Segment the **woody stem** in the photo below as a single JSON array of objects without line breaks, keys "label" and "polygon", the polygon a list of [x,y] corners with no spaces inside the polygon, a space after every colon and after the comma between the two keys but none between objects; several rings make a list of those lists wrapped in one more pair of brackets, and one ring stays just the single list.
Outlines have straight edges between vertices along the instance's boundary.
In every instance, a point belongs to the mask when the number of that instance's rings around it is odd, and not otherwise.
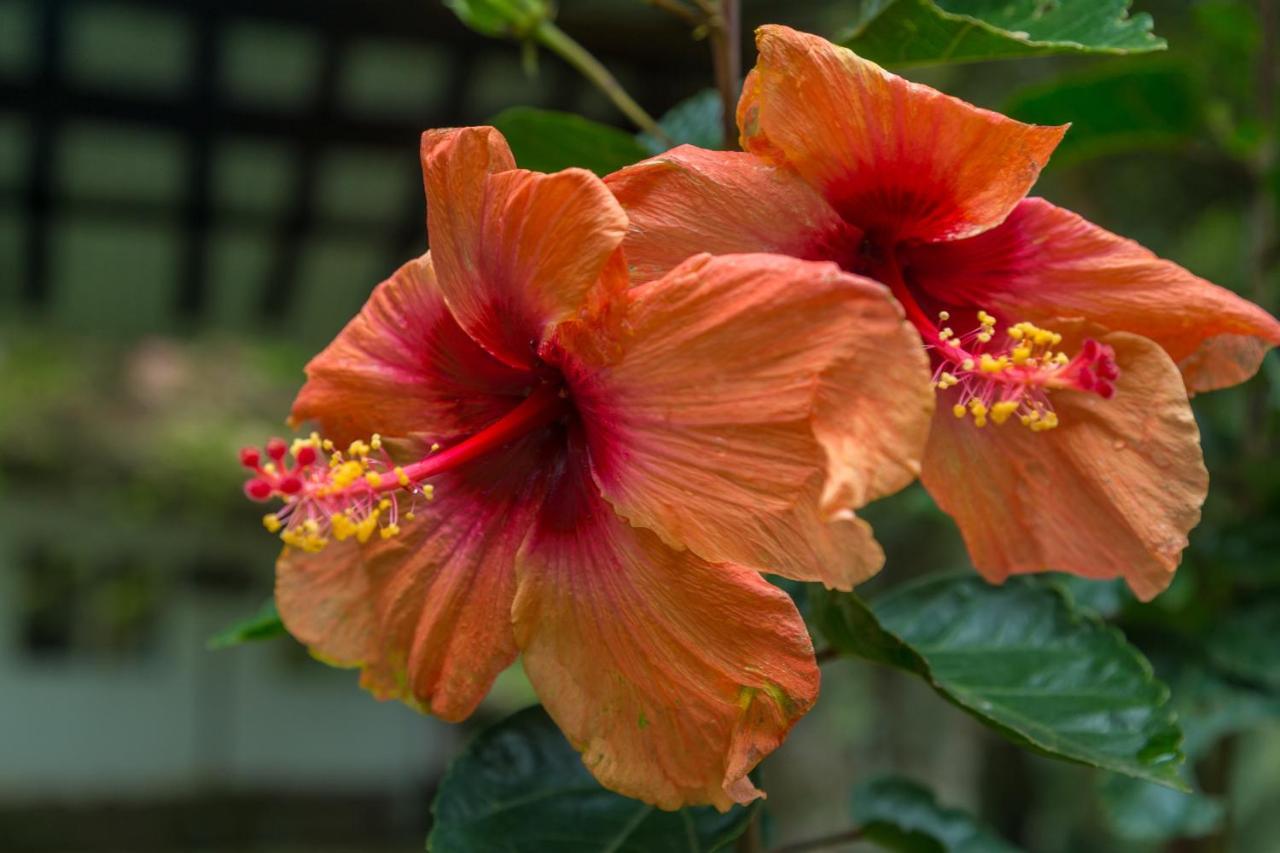
[{"label": "woody stem", "polygon": [[719,0],[718,8],[711,20],[711,43],[716,82],[722,104],[722,122],[725,148],[737,149],[736,107],[741,76],[741,17],[739,0]]},{"label": "woody stem", "polygon": [[[403,473],[412,483],[418,483],[429,477],[452,469],[481,457],[544,426],[551,424],[568,410],[568,401],[557,384],[542,384],[511,411],[489,426],[457,444],[426,457],[419,461],[403,467]],[[375,489],[380,492],[402,488],[397,472],[384,473]]]}]

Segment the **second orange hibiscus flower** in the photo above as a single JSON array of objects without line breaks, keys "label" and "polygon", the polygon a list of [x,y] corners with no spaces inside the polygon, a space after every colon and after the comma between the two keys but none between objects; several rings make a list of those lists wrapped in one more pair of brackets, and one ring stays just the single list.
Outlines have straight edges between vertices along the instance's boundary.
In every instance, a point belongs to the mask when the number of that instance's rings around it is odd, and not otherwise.
[{"label": "second orange hibiscus flower", "polygon": [[713,152],[685,146],[621,171],[607,181],[631,217],[626,248],[634,277],[641,281],[663,274],[692,252],[764,251],[835,261],[848,270],[875,277],[890,287],[931,352],[938,401],[921,478],[941,507],[957,519],[976,567],[994,581],[1015,573],[1061,570],[1096,578],[1122,577],[1146,600],[1169,584],[1209,485],[1187,394],[1236,384],[1254,374],[1267,350],[1280,342],[1280,325],[1263,310],[1044,200],[1024,198],[1066,129],[1026,125],[902,79],[823,39],[770,25],[758,32],[759,62],[747,79],[737,115],[745,153]]}]

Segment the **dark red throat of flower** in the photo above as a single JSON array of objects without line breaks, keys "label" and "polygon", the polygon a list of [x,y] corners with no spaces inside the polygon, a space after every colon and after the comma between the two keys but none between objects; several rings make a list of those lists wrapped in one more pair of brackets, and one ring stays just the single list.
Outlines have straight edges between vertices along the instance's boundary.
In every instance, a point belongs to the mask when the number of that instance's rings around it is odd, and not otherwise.
[{"label": "dark red throat of flower", "polygon": [[934,363],[933,388],[952,397],[951,411],[957,419],[971,416],[976,427],[985,427],[989,420],[1000,426],[1013,417],[1036,433],[1052,429],[1060,424],[1049,394],[1062,390],[1092,393],[1109,400],[1113,395],[1119,372],[1112,347],[1087,338],[1074,358],[1057,349],[1063,335],[1028,322],[1016,322],[1001,329],[998,319],[984,310],[977,311],[977,327],[958,335],[947,323],[951,318],[948,311],[940,311],[935,319],[923,310],[903,278],[896,261],[890,258],[875,265],[874,275],[891,290],[918,331]]},{"label": "dark red throat of flower", "polygon": [[309,552],[320,551],[331,539],[367,542],[376,533],[386,540],[399,533],[401,519],[412,519],[419,501],[430,501],[435,493],[429,478],[474,462],[559,419],[570,408],[567,396],[560,384],[543,383],[503,417],[469,437],[446,448],[434,443],[423,458],[402,466],[395,463],[385,449],[382,436],[374,434],[369,441],[355,440],[344,451],[315,433],[289,444],[273,437],[263,450],[242,448],[240,462],[255,474],[244,485],[245,495],[258,503],[278,498],[285,506],[263,518],[264,526],[289,545]]}]

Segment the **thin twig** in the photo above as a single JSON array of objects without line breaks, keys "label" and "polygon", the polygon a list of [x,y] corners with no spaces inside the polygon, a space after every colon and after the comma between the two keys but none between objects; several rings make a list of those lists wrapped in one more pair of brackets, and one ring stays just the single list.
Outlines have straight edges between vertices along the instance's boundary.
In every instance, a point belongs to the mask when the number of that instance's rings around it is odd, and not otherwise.
[{"label": "thin twig", "polygon": [[860,827],[855,827],[842,832],[792,843],[774,848],[770,853],[803,853],[835,846],[841,844],[856,841],[863,837],[865,831]]},{"label": "thin twig", "polygon": [[815,655],[816,662],[820,665],[841,657],[841,652],[837,649],[833,647],[827,647],[816,652]]},{"label": "thin twig", "polygon": [[639,128],[668,145],[672,142],[654,118],[647,113],[625,90],[612,74],[589,52],[550,21],[542,21],[532,32],[533,39],[562,58],[586,77],[610,98],[617,107]]},{"label": "thin twig", "polygon": [[656,8],[674,15],[694,27],[699,27],[706,23],[705,15],[698,11],[685,5],[681,0],[645,0],[648,4]]},{"label": "thin twig", "polygon": [[715,77],[723,109],[722,122],[725,147],[732,149],[738,148],[738,135],[736,123],[736,111],[741,75],[741,19],[740,0],[719,0],[718,8],[712,6],[710,0],[700,0],[706,8],[714,9],[714,14],[709,15],[708,24],[710,29]]}]

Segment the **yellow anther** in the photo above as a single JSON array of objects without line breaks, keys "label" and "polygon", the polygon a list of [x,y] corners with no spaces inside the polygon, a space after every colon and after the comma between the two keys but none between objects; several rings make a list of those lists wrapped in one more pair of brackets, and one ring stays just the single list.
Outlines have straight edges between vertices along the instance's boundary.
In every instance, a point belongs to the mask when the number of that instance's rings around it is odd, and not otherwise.
[{"label": "yellow anther", "polygon": [[330,524],[335,538],[339,541],[344,541],[352,536],[356,531],[355,525],[347,515],[346,513],[336,513],[330,517]]},{"label": "yellow anther", "polygon": [[382,440],[380,434],[374,433],[371,437],[369,444],[370,448],[375,451],[380,449],[382,445]]},{"label": "yellow anther", "polygon": [[964,418],[967,413],[967,408],[962,404],[958,403],[952,406],[953,415],[957,418]]},{"label": "yellow anther", "polygon": [[980,324],[987,327],[994,327],[996,323],[996,319],[984,310],[980,310],[977,314],[978,319]]},{"label": "yellow anther", "polygon": [[380,475],[372,471],[370,471],[364,474],[364,479],[371,487],[376,488],[381,484],[381,479]]},{"label": "yellow anther", "polygon": [[961,347],[961,340],[954,338],[946,340],[946,343],[950,346],[958,348]]},{"label": "yellow anther", "polygon": [[938,316],[940,321],[945,322],[950,319],[950,314],[947,310],[943,310],[938,312]]},{"label": "yellow anther", "polygon": [[947,327],[940,330],[940,338],[943,340],[947,340],[951,339],[954,335],[954,331],[949,327]]},{"label": "yellow anther", "polygon": [[393,470],[393,472],[399,485],[405,488],[409,487],[410,483],[410,479],[402,467],[397,466]]},{"label": "yellow anther", "polygon": [[433,452],[439,451],[440,447],[439,443],[432,443],[430,447],[430,451]]},{"label": "yellow anther", "polygon": [[983,343],[987,343],[991,341],[994,335],[989,331],[983,331],[978,334],[977,337],[978,340]]},{"label": "yellow anther", "polygon": [[428,484],[421,487],[421,494],[428,500],[432,500],[434,497],[434,486],[429,484]]},{"label": "yellow anther", "polygon": [[356,524],[356,540],[362,544],[368,542],[377,527],[379,513],[376,510]]},{"label": "yellow anther", "polygon": [[962,369],[966,371],[972,371],[975,366],[974,360],[970,358],[965,358],[961,365]]},{"label": "yellow anther", "polygon": [[1032,347],[1024,343],[1024,344],[1014,348],[1012,352],[1012,360],[1015,365],[1021,365],[1026,364],[1031,357],[1032,351]]},{"label": "yellow anther", "polygon": [[389,510],[393,502],[388,498],[383,498],[379,501],[378,508],[383,511]]},{"label": "yellow anther", "polygon": [[381,538],[385,540],[390,538],[396,535],[401,531],[397,524],[389,524],[381,528],[380,533]]},{"label": "yellow anther", "polygon": [[403,514],[404,519],[411,521],[415,519],[415,513],[411,511],[408,511]]},{"label": "yellow anther", "polygon": [[350,443],[348,450],[348,455],[355,457],[366,457],[370,450],[369,445],[358,439]]},{"label": "yellow anther", "polygon": [[325,452],[330,453],[334,452],[335,447],[332,441],[328,439],[324,439],[321,443],[321,447]]},{"label": "yellow anther", "polygon": [[268,514],[263,516],[262,521],[263,525],[268,532],[275,534],[281,529],[282,523],[278,517],[274,514]]},{"label": "yellow anther", "polygon": [[268,474],[274,475],[278,472],[278,468],[273,462],[268,462],[263,465],[263,471]]},{"label": "yellow anther", "polygon": [[1006,333],[1011,340],[1021,340],[1024,336],[1024,331],[1020,323],[1009,328]]},{"label": "yellow anther", "polygon": [[959,383],[959,379],[954,375],[948,372],[944,372],[939,376],[938,387],[942,389],[947,389],[952,387]]},{"label": "yellow anther", "polygon": [[1005,423],[1017,410],[1020,404],[1018,401],[1011,400],[996,402],[991,408],[991,419],[998,425]]},{"label": "yellow anther", "polygon": [[1055,412],[1049,411],[1041,418],[1030,424],[1030,429],[1034,432],[1040,432],[1050,430],[1056,428],[1059,424],[1058,418]]},{"label": "yellow anther", "polygon": [[975,417],[984,417],[989,410],[983,401],[977,398],[972,398],[969,403],[969,408]]},{"label": "yellow anther", "polygon": [[346,461],[337,465],[331,479],[334,487],[338,489],[343,489],[349,486],[366,473],[364,466],[355,461]]},{"label": "yellow anther", "polygon": [[1007,367],[1009,362],[1007,356],[992,357],[989,353],[983,353],[980,357],[979,365],[980,371],[987,373],[997,373],[1003,371]]},{"label": "yellow anther", "polygon": [[1070,363],[1070,359],[1065,352],[1059,352],[1052,359],[1053,363],[1060,366],[1064,366]]}]

